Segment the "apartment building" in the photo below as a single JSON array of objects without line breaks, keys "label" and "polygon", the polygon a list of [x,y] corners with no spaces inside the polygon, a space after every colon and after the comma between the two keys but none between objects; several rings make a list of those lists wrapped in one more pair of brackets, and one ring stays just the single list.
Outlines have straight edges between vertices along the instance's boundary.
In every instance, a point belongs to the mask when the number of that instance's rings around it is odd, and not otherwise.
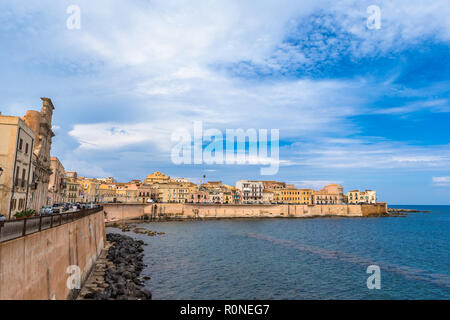
[{"label": "apartment building", "polygon": [[48,189],[48,199],[47,204],[50,205],[63,203],[65,199],[65,188],[66,184],[64,180],[65,175],[65,171],[63,166],[57,157],[51,157],[51,162],[50,167],[52,172],[50,178]]},{"label": "apartment building", "polygon": [[263,203],[263,182],[259,181],[239,180],[236,184],[236,188],[240,190],[242,195],[242,203],[245,204],[254,204]]},{"label": "apartment building", "polygon": [[12,218],[15,213],[29,207],[30,197],[30,189],[32,182],[32,161],[35,135],[32,129],[28,126],[24,120],[19,117],[7,116],[0,115],[0,173],[0,213],[8,218]]}]

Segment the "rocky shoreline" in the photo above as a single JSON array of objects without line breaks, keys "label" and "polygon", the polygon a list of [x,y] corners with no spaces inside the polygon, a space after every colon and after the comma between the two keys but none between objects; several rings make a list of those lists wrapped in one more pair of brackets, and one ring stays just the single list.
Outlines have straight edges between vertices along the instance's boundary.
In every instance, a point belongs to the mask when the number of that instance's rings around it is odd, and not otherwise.
[{"label": "rocky shoreline", "polygon": [[150,291],[144,288],[144,281],[151,278],[145,277],[141,277],[141,273],[145,266],[143,262],[143,251],[144,242],[141,240],[135,240],[129,236],[113,233],[109,233],[105,236],[110,245],[103,258],[96,265],[92,275],[81,291],[78,299],[103,300],[151,300],[152,296]]}]

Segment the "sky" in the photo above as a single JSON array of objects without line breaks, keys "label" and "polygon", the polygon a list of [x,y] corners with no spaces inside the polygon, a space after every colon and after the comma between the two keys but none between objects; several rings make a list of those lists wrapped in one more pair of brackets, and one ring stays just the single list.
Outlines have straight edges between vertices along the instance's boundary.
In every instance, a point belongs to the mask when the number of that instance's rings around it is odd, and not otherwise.
[{"label": "sky", "polygon": [[[40,97],[50,97],[54,104],[52,155],[58,157],[66,169],[90,177],[114,176],[118,180],[143,179],[153,171],[159,170],[173,177],[184,177],[198,183],[204,174],[211,181],[220,180],[233,186],[238,179],[286,181],[299,187],[321,188],[328,183],[341,183],[346,191],[357,189],[377,189],[378,199],[393,204],[450,204],[450,5],[448,0],[420,1],[415,0],[271,1],[262,0],[186,1],[29,0],[0,2],[0,110],[1,114],[21,116],[29,109],[40,109]],[[179,129],[192,130],[194,121],[202,121],[204,129],[215,129],[225,133],[227,129],[279,129],[279,171],[273,176],[261,176],[260,165],[176,164],[171,160],[172,134]],[[380,28],[368,28],[369,5],[380,7]],[[68,28],[67,23],[74,13],[66,11],[71,4],[80,8],[80,29]]]}]

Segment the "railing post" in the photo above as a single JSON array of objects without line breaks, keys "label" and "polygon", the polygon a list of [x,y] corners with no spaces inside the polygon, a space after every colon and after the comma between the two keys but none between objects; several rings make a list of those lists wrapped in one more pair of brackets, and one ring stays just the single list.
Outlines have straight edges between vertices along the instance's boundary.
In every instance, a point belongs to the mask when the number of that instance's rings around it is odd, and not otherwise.
[{"label": "railing post", "polygon": [[59,225],[63,224],[62,223],[62,214],[60,214],[60,224]]},{"label": "railing post", "polygon": [[53,214],[51,214],[51,221],[50,228],[54,227],[53,226]]},{"label": "railing post", "polygon": [[42,227],[42,214],[39,219],[39,231],[41,231]]},{"label": "railing post", "polygon": [[26,234],[26,226],[27,218],[24,218],[23,228],[22,235],[23,236],[27,235]]}]

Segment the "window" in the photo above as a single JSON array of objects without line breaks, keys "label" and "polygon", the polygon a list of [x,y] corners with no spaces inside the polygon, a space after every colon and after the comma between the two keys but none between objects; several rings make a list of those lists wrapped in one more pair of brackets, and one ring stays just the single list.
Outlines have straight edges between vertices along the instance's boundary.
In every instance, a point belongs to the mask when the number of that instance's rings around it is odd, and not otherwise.
[{"label": "window", "polygon": [[25,154],[28,154],[29,145],[30,144],[26,143],[25,150]]},{"label": "window", "polygon": [[22,177],[21,186],[22,188],[25,187],[25,183],[26,169],[23,169],[22,172]]},{"label": "window", "polygon": [[24,139],[20,138],[19,143],[19,149],[21,152],[23,145],[23,140]]},{"label": "window", "polygon": [[20,167],[17,167],[16,170],[15,185],[16,186],[20,185],[19,184],[19,175]]}]

